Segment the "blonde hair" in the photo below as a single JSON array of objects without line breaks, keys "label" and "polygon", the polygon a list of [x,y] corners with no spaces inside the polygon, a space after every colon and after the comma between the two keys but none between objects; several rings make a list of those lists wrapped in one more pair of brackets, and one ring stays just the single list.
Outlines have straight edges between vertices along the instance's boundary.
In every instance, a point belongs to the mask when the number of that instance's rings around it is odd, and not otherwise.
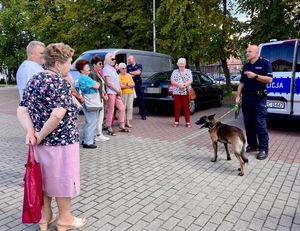
[{"label": "blonde hair", "polygon": [[43,53],[43,58],[45,62],[45,67],[50,68],[48,67],[53,67],[55,62],[58,61],[62,64],[66,63],[73,55],[74,53],[74,49],[72,49],[69,45],[62,43],[51,43],[53,44],[49,44],[45,49]]},{"label": "blonde hair", "polygon": [[110,52],[106,54],[105,57],[105,64],[109,64],[110,63],[110,59],[113,55],[114,57],[114,54]]}]

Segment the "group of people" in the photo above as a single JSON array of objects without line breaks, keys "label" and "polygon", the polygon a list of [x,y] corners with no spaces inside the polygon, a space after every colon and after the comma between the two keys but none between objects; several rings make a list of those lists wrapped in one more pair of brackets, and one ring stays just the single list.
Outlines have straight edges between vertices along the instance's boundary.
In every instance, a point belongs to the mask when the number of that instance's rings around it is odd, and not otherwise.
[{"label": "group of people", "polygon": [[[91,59],[92,71],[90,69],[88,60],[79,60],[76,64],[76,68],[80,73],[78,81],[80,90],[84,94],[99,94],[104,109],[97,111],[86,111],[83,98],[72,83],[69,76],[74,50],[68,45],[61,43],[50,44],[46,47],[42,42],[34,41],[27,46],[27,60],[22,63],[17,73],[17,79],[21,101],[17,110],[17,114],[19,121],[26,133],[26,144],[32,143],[36,157],[41,166],[43,182],[43,197],[42,218],[39,223],[41,231],[47,230],[49,224],[55,221],[57,217],[52,211],[51,205],[52,197],[56,198],[59,215],[57,221],[57,231],[80,228],[87,223],[86,219],[72,216],[70,212],[71,197],[80,193],[80,172],[79,139],[78,127],[76,123],[79,111],[78,106],[72,98],[73,95],[82,104],[86,120],[83,137],[83,147],[95,148],[94,140],[98,141],[109,140],[101,132],[107,106],[106,120],[109,135],[113,136],[112,123],[115,107],[119,109],[120,132],[128,132],[131,127],[133,95],[135,89],[141,118],[146,120],[146,111],[142,99],[141,78],[142,66],[136,63],[133,56],[128,56],[128,66],[124,63],[119,64],[120,75],[116,70],[116,56],[109,52],[105,57],[105,66],[102,70],[103,62],[101,57],[96,56]],[[258,57],[258,46],[250,46],[247,50],[247,58],[250,62],[244,66],[243,73],[237,94],[236,101],[240,101],[241,90],[244,85],[243,105],[245,126],[249,145],[246,151],[255,151],[259,149],[258,159],[265,159],[268,154],[268,137],[265,118],[266,114],[266,97],[259,94],[265,91],[267,83],[272,82],[272,70],[268,62]],[[171,79],[173,86],[173,93],[175,109],[175,120],[174,127],[178,127],[181,107],[183,108],[187,127],[191,127],[186,88],[192,85],[192,75],[190,70],[186,68],[186,60],[182,58],[177,61],[179,69],[173,71]]]}]

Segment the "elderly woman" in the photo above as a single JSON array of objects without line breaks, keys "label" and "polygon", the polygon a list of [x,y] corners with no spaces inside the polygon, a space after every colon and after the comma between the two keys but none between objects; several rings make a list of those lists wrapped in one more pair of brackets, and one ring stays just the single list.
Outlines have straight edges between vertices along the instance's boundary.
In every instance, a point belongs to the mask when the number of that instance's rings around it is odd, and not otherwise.
[{"label": "elderly woman", "polygon": [[74,185],[78,195],[80,191],[79,135],[76,122],[78,114],[78,107],[72,100],[70,83],[61,76],[67,76],[69,72],[72,68],[71,63],[74,50],[67,45],[60,43],[55,43],[47,46],[44,51],[43,56],[45,63],[46,70],[35,75],[28,81],[23,98],[17,111],[18,118],[22,126],[26,133],[26,145],[30,142],[34,147],[35,154],[38,162],[40,162],[42,172],[44,203],[42,210],[42,218],[39,224],[42,231],[47,230],[49,224],[55,221],[57,215],[52,213],[51,203],[52,197],[56,198],[59,214],[57,222],[57,229],[60,231],[70,229],[76,229],[86,225],[87,219],[77,218],[71,215],[70,211],[71,197],[75,194]]},{"label": "elderly woman", "polygon": [[126,120],[125,126],[130,128],[133,126],[130,124],[130,120],[132,120],[133,104],[133,89],[135,85],[135,84],[130,74],[127,73],[126,63],[121,63],[120,62],[119,67],[120,72],[119,77],[121,81],[121,85],[122,93],[121,97],[122,101],[125,106],[126,113],[125,114],[125,122]]},{"label": "elderly woman", "polygon": [[120,83],[121,85],[120,80],[115,68],[114,67],[116,61],[115,56],[113,53],[107,53],[105,57],[105,64],[106,64],[104,68],[103,75],[105,77],[107,89],[108,99],[107,103],[108,109],[106,120],[108,128],[108,134],[112,136],[116,135],[113,130],[111,124],[112,126],[112,120],[114,112],[114,107],[116,106],[118,108],[119,112],[119,120],[120,124],[119,128],[120,128],[119,132],[130,132],[129,130],[125,128],[124,118],[125,114],[125,107],[121,99],[121,95],[122,93]]},{"label": "elderly woman", "polygon": [[98,56],[94,56],[91,60],[91,65],[92,63],[93,68],[89,74],[88,76],[100,84],[99,90],[100,98],[101,101],[103,105],[103,109],[99,112],[96,130],[96,136],[95,141],[105,141],[109,140],[109,138],[103,135],[102,130],[103,121],[104,117],[104,108],[106,103],[103,101],[107,101],[108,99],[107,92],[106,94],[105,87],[105,82],[101,75],[100,74],[103,64],[103,60],[102,58]]},{"label": "elderly woman", "polygon": [[[99,94],[98,90],[100,86],[100,83],[90,78],[88,75],[90,72],[89,61],[84,59],[81,59],[76,62],[75,66],[76,68],[80,73],[78,80],[79,87],[82,92],[82,94]],[[94,143],[94,138],[96,130],[99,111],[98,110],[88,111],[86,108],[85,104],[83,104],[83,110],[85,117],[85,124],[83,134],[83,148],[89,148],[93,149],[98,147],[92,143]]]},{"label": "elderly woman", "polygon": [[178,127],[181,109],[182,108],[184,112],[186,124],[186,127],[191,127],[190,121],[189,102],[187,96],[187,92],[186,87],[190,87],[193,81],[192,74],[191,70],[187,69],[186,68],[186,59],[184,58],[180,58],[177,63],[179,69],[174,70],[171,76],[171,82],[173,86],[174,109],[175,111],[175,120],[174,127]]}]

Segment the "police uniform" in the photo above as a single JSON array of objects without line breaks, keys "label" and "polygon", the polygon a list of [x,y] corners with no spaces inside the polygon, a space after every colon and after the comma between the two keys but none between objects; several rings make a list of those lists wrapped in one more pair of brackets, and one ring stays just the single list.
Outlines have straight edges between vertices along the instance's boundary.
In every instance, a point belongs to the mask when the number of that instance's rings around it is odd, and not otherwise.
[{"label": "police uniform", "polygon": [[[146,112],[145,107],[143,101],[142,83],[141,76],[139,75],[137,75],[133,77],[133,80],[135,84],[135,89],[137,97],[138,106],[139,108],[139,112],[143,119],[147,118],[146,117]],[[142,72],[142,65],[140,64],[135,64],[135,66],[129,65],[127,67],[127,72],[129,73],[134,71],[139,70]]]},{"label": "police uniform", "polygon": [[263,76],[273,77],[271,63],[267,60],[259,57],[257,61],[252,64],[249,62],[244,65],[240,82],[244,83],[242,103],[244,121],[248,144],[250,147],[255,149],[257,148],[262,151],[268,152],[268,144],[269,140],[266,121],[267,109],[266,103],[267,99],[267,93],[266,88],[267,84],[259,81],[254,78],[248,78],[245,72],[250,71]]}]

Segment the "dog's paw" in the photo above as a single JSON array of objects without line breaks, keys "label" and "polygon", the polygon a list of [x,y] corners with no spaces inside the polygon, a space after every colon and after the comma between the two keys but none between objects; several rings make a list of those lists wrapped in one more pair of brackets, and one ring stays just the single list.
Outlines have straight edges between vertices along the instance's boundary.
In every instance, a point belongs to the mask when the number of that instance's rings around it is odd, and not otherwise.
[{"label": "dog's paw", "polygon": [[238,168],[238,171],[241,171],[241,168]]},{"label": "dog's paw", "polygon": [[231,157],[227,157],[227,160],[231,160]]}]

